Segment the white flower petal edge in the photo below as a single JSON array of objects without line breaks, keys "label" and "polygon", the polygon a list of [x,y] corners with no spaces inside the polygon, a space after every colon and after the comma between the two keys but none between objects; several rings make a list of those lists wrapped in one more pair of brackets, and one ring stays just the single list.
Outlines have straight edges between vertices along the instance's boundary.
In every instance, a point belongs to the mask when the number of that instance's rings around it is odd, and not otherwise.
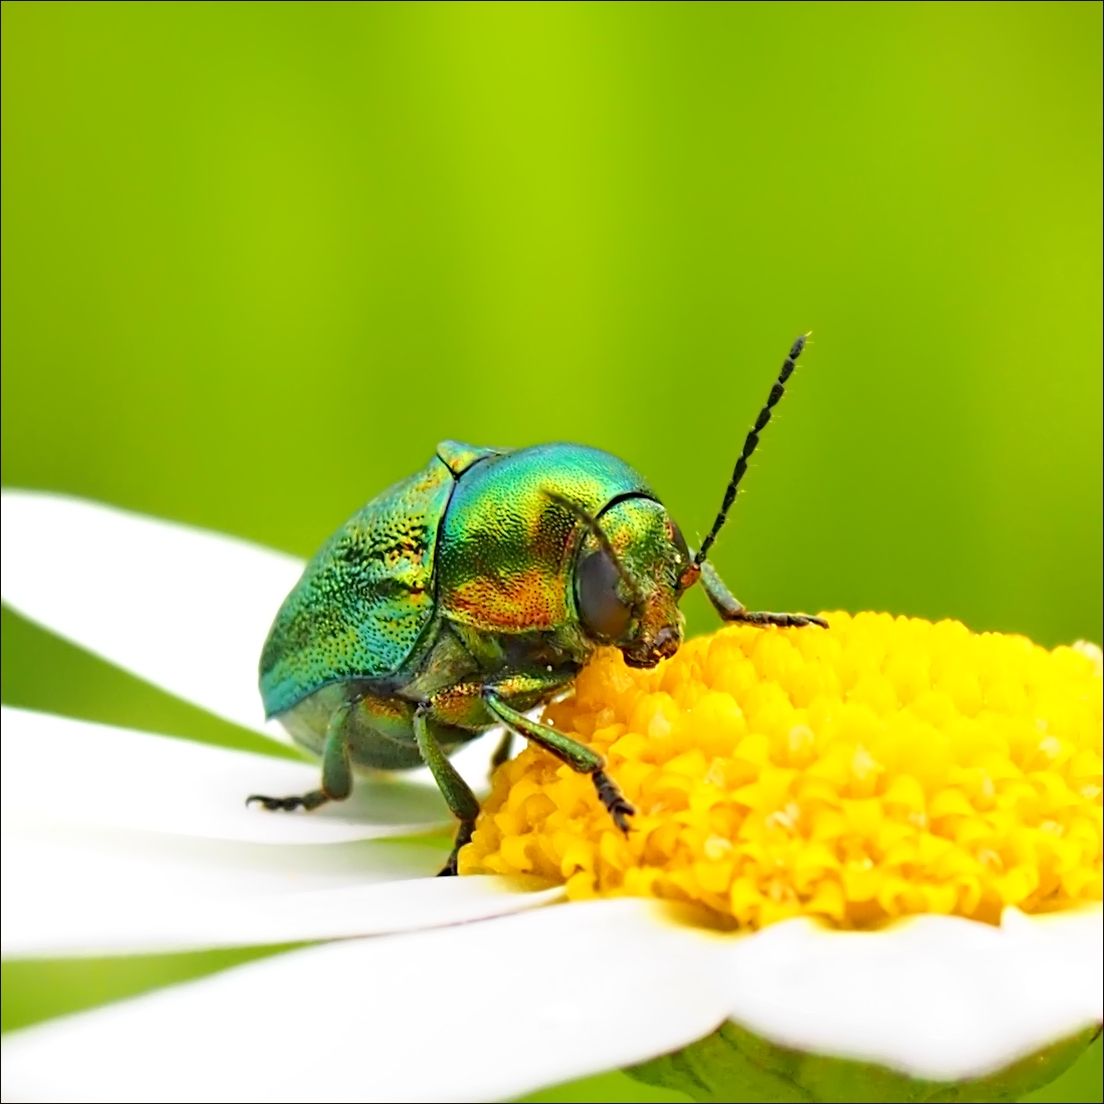
[{"label": "white flower petal edge", "polygon": [[80,837],[88,828],[102,827],[267,844],[316,844],[413,834],[433,830],[452,831],[455,823],[435,786],[407,781],[397,774],[357,778],[352,797],[309,813],[273,813],[244,803],[249,793],[296,794],[318,787],[319,766],[9,707],[0,707],[0,806],[8,823],[71,825]]},{"label": "white flower petal edge", "polygon": [[30,838],[6,834],[3,842],[0,917],[3,959],[159,953],[318,940],[411,931],[478,920],[541,905],[562,897],[561,887],[531,893],[492,877],[456,879],[431,876],[442,859],[431,849],[393,840],[309,848],[261,848],[201,842],[194,848],[173,837],[91,836],[78,846],[58,844],[38,834]]},{"label": "white flower petal edge", "polygon": [[320,1075],[332,1101],[507,1099],[559,1081],[632,1064],[691,1043],[730,1018],[768,1039],[798,1048],[879,1062],[919,1077],[946,1080],[983,1075],[1099,1019],[1100,910],[1034,921],[1012,914],[1000,929],[931,916],[875,933],[833,933],[798,919],[750,936],[725,936],[671,921],[670,912],[654,902],[624,899],[555,906],[475,925],[335,944],[280,956],[127,1002],[11,1034],[3,1042],[4,1093],[10,1099],[293,1101],[315,1099]]},{"label": "white flower petal edge", "polygon": [[321,1087],[328,1101],[500,1100],[554,1082],[624,1065],[689,1042],[717,1026],[722,990],[710,982],[710,945],[689,931],[658,923],[636,901],[604,901],[536,910],[494,922],[341,943],[281,955],[154,994],[5,1036],[2,1049],[3,1099],[111,1101],[303,1101],[317,1099]]},{"label": "white flower petal edge", "polygon": [[877,1063],[922,1079],[952,1081],[983,1076],[1102,1020],[1102,911],[1099,906],[1031,918],[1013,909],[1005,910],[1000,928],[954,917],[920,915],[873,932],[834,932],[802,919],[771,926],[751,938],[730,940],[724,952],[729,998],[727,1017],[775,1043],[806,1051]]},{"label": "white flower petal edge", "polygon": [[[479,919],[541,904],[562,896],[560,887],[540,893],[512,892],[500,879],[433,879],[447,852],[447,843],[389,838],[453,825],[435,789],[383,780],[361,780],[358,799],[308,815],[281,815],[244,807],[244,796],[259,779],[292,793],[315,784],[317,767],[5,707],[0,745],[0,806],[2,810],[2,950],[5,957],[137,953],[321,939],[408,930]],[[34,784],[46,761],[52,767],[46,800]],[[355,820],[364,813],[391,818],[383,824]]]},{"label": "white flower petal edge", "polygon": [[257,683],[257,661],[272,618],[303,570],[303,561],[245,541],[175,523],[160,521],[77,498],[5,489],[0,496],[0,557],[3,565],[0,586],[4,601],[35,622],[171,692],[229,720],[288,742],[278,724],[265,725]]},{"label": "white flower petal edge", "polygon": [[[391,823],[358,823],[356,807],[336,814],[278,815],[244,807],[243,796],[258,778],[294,793],[316,779],[316,768],[261,756],[3,707],[0,774],[2,818],[2,949],[5,957],[132,953],[342,937],[455,923],[530,907],[563,895],[559,888],[540,894],[512,893],[497,879],[432,879],[447,853],[447,843],[388,838],[452,824],[435,790],[371,779],[360,782],[362,797],[374,798]],[[47,762],[51,769],[46,800],[35,784]],[[408,820],[419,815],[444,814],[445,820]]]},{"label": "white flower petal edge", "polygon": [[[411,882],[448,883],[433,877],[447,850],[418,840],[379,840],[311,847],[251,845],[122,832],[87,831],[83,838],[56,838],[38,828],[28,833],[7,828],[3,833],[0,912],[4,958],[133,953],[257,944],[352,935],[454,922],[447,908],[435,915],[430,898],[417,923],[385,919],[392,914],[407,916],[404,884],[422,900],[425,892]],[[496,904],[473,916],[464,902],[461,920],[529,906],[520,897],[501,908]],[[396,897],[371,895],[370,910],[362,898],[368,889],[392,884]],[[472,893],[499,894],[497,879],[487,879]]]}]

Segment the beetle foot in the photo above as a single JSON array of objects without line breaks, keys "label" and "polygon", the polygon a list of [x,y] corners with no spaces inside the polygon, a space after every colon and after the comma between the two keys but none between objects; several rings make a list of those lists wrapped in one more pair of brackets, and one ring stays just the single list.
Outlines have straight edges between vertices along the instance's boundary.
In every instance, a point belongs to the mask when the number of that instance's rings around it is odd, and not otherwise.
[{"label": "beetle foot", "polygon": [[309,792],[305,794],[285,797],[271,797],[254,794],[249,796],[246,800],[247,807],[254,802],[260,803],[267,811],[294,811],[301,808],[307,811],[313,810],[329,800],[325,793],[319,790]]},{"label": "beetle foot", "polygon": [[474,820],[461,821],[452,850],[447,861],[437,875],[439,877],[458,875],[458,857],[460,850],[470,842],[475,826]]},{"label": "beetle foot", "polygon": [[513,733],[510,729],[506,729],[492,757],[490,764],[490,771],[492,772],[509,760],[511,756],[513,737]]},{"label": "beetle foot", "polygon": [[624,797],[615,783],[601,770],[595,770],[591,776],[599,798],[616,825],[624,834],[628,834],[630,823],[629,819],[636,811],[634,806]]}]

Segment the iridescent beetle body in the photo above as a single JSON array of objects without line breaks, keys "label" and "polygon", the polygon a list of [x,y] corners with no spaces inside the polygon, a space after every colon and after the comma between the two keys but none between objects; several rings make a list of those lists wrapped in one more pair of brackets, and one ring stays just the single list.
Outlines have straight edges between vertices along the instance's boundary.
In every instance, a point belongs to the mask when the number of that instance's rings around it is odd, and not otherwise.
[{"label": "iridescent beetle body", "polygon": [[595,449],[564,443],[501,451],[444,441],[425,469],[384,492],[351,518],[314,557],[276,617],[260,659],[260,684],[267,715],[278,717],[296,741],[322,757],[322,787],[298,797],[250,797],[271,809],[310,808],[349,796],[355,767],[404,768],[428,764],[461,827],[444,873],[454,873],[457,851],[470,837],[479,803],[447,758],[458,746],[497,724],[526,737],[593,778],[598,796],[623,831],[634,811],[604,771],[601,757],[584,745],[524,715],[565,690],[597,646],[615,644],[631,665],[649,667],[677,651],[683,635],[678,599],[700,577],[722,618],[769,624],[821,623],[804,615],[749,613],[731,596],[704,558],[732,503],[739,479],[804,344],[803,337],[795,345],[734,470],[721,512],[697,556],[692,557],[679,530],[643,479],[621,459]]}]

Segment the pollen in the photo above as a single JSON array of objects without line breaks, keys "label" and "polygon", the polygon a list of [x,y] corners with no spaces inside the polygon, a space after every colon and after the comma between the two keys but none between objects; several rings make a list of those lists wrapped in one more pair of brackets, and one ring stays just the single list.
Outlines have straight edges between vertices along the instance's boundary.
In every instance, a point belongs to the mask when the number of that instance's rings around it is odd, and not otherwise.
[{"label": "pollen", "polygon": [[651,671],[627,668],[616,650],[604,650],[581,672],[572,695],[546,709],[545,722],[602,753],[608,773],[636,809],[627,835],[619,831],[597,799],[592,782],[534,745],[498,769],[471,842],[460,854],[461,873],[529,874],[564,885],[571,899],[621,895],[650,896],[705,906],[719,925],[754,929],[804,913],[844,928],[864,928],[907,914],[940,912],[996,924],[1004,907],[1043,913],[1102,898],[1102,682],[1100,649],[1086,643],[1047,650],[1020,636],[971,632],[958,622],[827,612],[831,629],[734,626],[685,643],[677,655]]}]

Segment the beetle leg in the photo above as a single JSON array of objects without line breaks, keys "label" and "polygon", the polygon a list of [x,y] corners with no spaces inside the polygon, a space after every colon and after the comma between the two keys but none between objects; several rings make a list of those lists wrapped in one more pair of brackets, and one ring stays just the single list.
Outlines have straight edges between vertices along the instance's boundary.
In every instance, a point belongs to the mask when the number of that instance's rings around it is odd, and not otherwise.
[{"label": "beetle leg", "polygon": [[511,756],[513,739],[513,732],[510,728],[506,728],[501,739],[492,756],[490,763],[490,768],[492,772],[509,760]]},{"label": "beetle leg", "polygon": [[460,849],[470,841],[479,809],[478,799],[445,754],[430,726],[431,704],[422,704],[416,708],[413,718],[413,730],[419,752],[432,774],[451,811],[461,821],[451,853],[439,876],[455,875],[457,871],[457,859]]},{"label": "beetle leg", "polygon": [[310,791],[306,794],[283,797],[271,797],[255,794],[249,796],[246,800],[247,805],[257,801],[268,811],[293,811],[299,808],[310,811],[331,800],[343,800],[349,796],[352,788],[352,779],[345,723],[351,709],[359,702],[355,699],[342,703],[334,712],[327,727],[322,756],[322,789]]},{"label": "beetle leg", "polygon": [[624,797],[617,786],[604,771],[604,760],[600,755],[588,747],[548,726],[533,720],[510,706],[502,699],[501,694],[511,695],[525,693],[529,688],[532,676],[516,675],[484,691],[484,702],[491,713],[511,729],[548,751],[576,771],[590,776],[599,798],[619,829],[627,835],[630,817],[636,810]]},{"label": "beetle leg", "polygon": [[826,629],[829,625],[824,619],[810,615],[747,610],[728,589],[710,562],[706,561],[701,564],[701,579],[707,595],[720,616],[726,622],[738,622],[761,625],[775,625],[783,627],[798,627],[812,624]]},{"label": "beetle leg", "polygon": [[274,797],[256,794],[249,795],[246,800],[247,806],[255,802],[260,803],[267,811],[293,811],[299,808],[310,811],[320,806],[331,799],[321,790],[314,790],[301,795],[293,795],[285,797]]}]

